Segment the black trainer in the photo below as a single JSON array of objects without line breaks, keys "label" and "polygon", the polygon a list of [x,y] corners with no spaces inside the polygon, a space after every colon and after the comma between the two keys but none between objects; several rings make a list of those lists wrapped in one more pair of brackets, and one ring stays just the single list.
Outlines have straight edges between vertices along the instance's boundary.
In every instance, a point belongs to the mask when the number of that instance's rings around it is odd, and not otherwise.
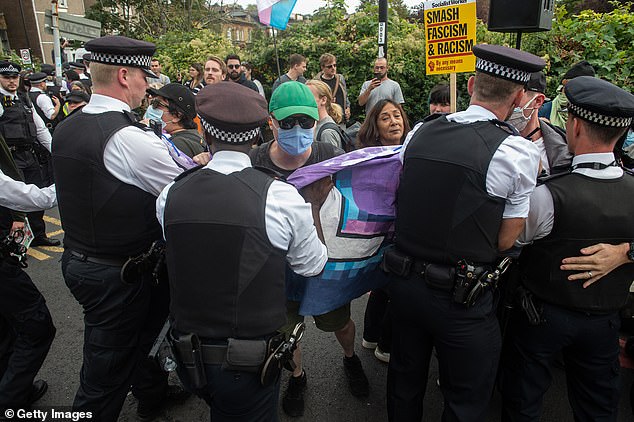
[{"label": "black trainer", "polygon": [[307,379],[305,371],[302,371],[302,375],[299,377],[290,376],[288,385],[282,401],[282,407],[286,415],[293,417],[301,417],[304,413],[304,394],[307,383]]},{"label": "black trainer", "polygon": [[369,394],[369,383],[362,367],[361,362],[356,354],[349,358],[344,356],[343,362],[344,366],[344,371],[348,380],[349,388],[353,396],[358,397],[367,397]]},{"label": "black trainer", "polygon": [[35,402],[39,400],[46,392],[48,388],[47,382],[43,380],[35,380],[32,385],[31,391],[27,400],[27,405],[31,405]]}]

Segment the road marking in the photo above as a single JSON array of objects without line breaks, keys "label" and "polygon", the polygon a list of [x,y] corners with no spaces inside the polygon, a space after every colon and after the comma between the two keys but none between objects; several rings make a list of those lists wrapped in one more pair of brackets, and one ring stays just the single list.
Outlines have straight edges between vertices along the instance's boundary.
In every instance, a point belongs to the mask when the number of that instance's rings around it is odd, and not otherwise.
[{"label": "road marking", "polygon": [[[56,253],[61,253],[64,251],[63,247],[49,246],[44,246],[35,248],[29,248],[26,254],[40,261],[46,260],[51,258],[51,256],[41,251],[42,250],[49,252]],[[59,219],[45,215],[44,214],[43,220],[48,223],[61,227],[61,222]],[[45,234],[50,238],[65,233],[61,229]]]},{"label": "road marking", "polygon": [[31,256],[32,257],[41,261],[46,260],[51,258],[51,256],[37,250],[38,249],[29,248],[27,251],[27,255]]},{"label": "road marking", "polygon": [[49,223],[55,224],[56,225],[61,226],[61,220],[45,215],[43,217],[43,220]]},{"label": "road marking", "polygon": [[64,251],[64,249],[63,247],[55,246],[41,246],[43,247],[39,247],[39,248],[49,252],[55,252],[60,253]]}]

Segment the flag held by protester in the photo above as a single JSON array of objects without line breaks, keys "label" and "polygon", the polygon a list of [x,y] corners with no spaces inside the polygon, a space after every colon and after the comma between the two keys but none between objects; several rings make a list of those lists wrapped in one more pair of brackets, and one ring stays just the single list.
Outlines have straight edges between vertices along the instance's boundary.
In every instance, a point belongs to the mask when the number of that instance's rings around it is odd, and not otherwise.
[{"label": "flag held by protester", "polygon": [[263,25],[269,25],[274,28],[282,30],[285,30],[292,11],[295,5],[297,0],[257,0],[257,5],[259,20]]},{"label": "flag held by protester", "polygon": [[384,284],[387,277],[375,277],[374,271],[381,260],[384,248],[389,244],[395,218],[395,198],[402,166],[398,156],[401,145],[392,147],[371,147],[355,151],[297,170],[289,176],[288,181],[300,189],[317,180],[333,174],[334,185],[320,211],[320,218],[328,253],[328,260],[322,273],[318,276],[306,278],[292,274],[287,274],[287,297],[300,302],[300,315],[320,315],[338,308],[363,294]]}]

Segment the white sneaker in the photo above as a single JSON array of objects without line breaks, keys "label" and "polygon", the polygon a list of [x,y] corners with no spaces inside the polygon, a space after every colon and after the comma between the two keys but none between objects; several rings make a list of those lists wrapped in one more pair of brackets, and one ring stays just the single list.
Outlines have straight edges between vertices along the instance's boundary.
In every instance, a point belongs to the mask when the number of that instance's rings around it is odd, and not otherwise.
[{"label": "white sneaker", "polygon": [[375,357],[381,361],[387,363],[389,363],[390,359],[390,353],[389,353],[384,352],[377,346],[374,352]]},{"label": "white sneaker", "polygon": [[362,347],[368,349],[376,349],[378,343],[376,342],[370,342],[363,339],[362,342]]}]

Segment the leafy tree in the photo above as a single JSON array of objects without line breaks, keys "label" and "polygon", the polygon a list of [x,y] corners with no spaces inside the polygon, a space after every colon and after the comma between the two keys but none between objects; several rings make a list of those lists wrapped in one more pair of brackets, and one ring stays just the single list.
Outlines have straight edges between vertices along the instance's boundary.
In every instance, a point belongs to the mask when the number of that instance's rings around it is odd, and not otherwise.
[{"label": "leafy tree", "polygon": [[178,31],[171,31],[158,37],[146,37],[146,40],[153,42],[157,45],[156,57],[161,61],[164,73],[174,76],[179,69],[183,75],[187,75],[187,70],[192,63],[205,63],[207,57],[212,54],[222,57],[234,51],[234,45],[228,40],[218,31],[198,27],[185,33]]},{"label": "leafy tree", "polygon": [[[403,19],[407,19],[410,15],[410,11],[408,7],[403,0],[388,0],[388,7],[394,11],[399,17]],[[357,11],[365,10],[369,6],[373,5],[378,7],[378,0],[361,0],[357,8]]]}]

